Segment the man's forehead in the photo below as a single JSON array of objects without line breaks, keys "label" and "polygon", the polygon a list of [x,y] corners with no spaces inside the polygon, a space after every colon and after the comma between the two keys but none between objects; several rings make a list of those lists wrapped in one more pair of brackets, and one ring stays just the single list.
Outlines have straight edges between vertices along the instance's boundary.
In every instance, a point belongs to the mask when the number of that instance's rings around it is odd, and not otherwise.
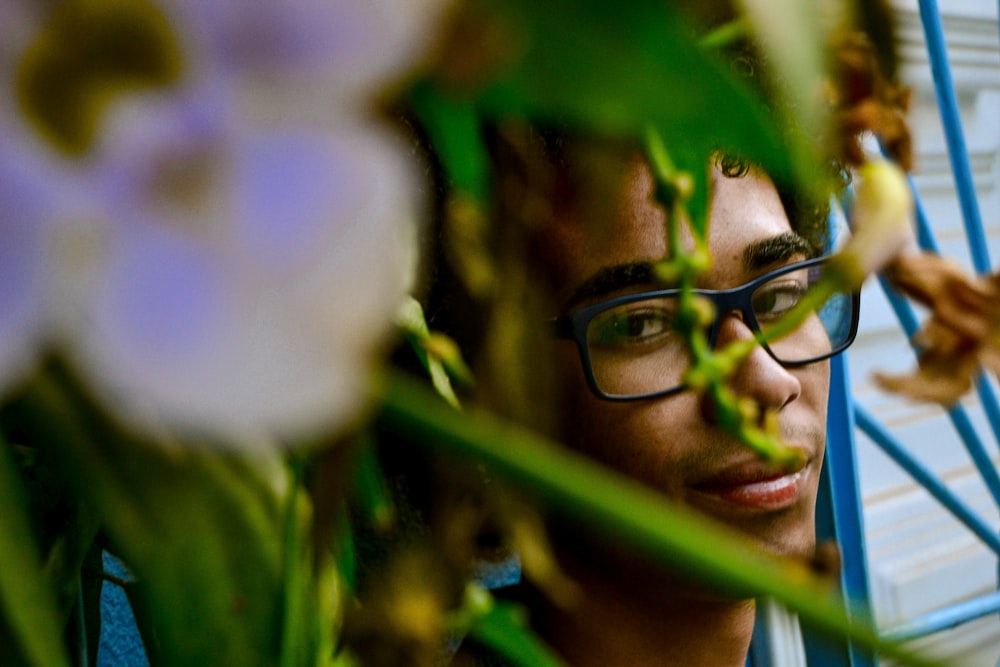
[{"label": "man's forehead", "polygon": [[[581,303],[612,295],[631,288],[652,286],[671,287],[657,282],[654,273],[654,261],[636,261],[602,266],[575,286],[565,302],[566,307],[570,308]],[[804,239],[792,232],[786,232],[774,236],[756,240],[743,247],[740,270],[745,274],[752,275],[793,259],[810,257],[812,248]]]},{"label": "man's forehead", "polygon": [[554,263],[560,265],[560,275],[556,282],[557,296],[562,303],[586,281],[590,280],[604,268],[619,265],[650,263],[664,257],[667,251],[666,243],[667,219],[665,212],[653,199],[653,179],[644,163],[636,159],[618,179],[612,195],[605,188],[596,197],[594,192],[583,193],[578,206],[574,207],[571,216],[560,223],[550,239],[554,248]]},{"label": "man's forehead", "polygon": [[[560,254],[566,264],[557,294],[559,300],[565,307],[626,289],[654,285],[652,264],[668,255],[666,211],[654,200],[655,184],[651,171],[643,161],[637,160],[631,163],[619,182],[617,201],[584,208],[565,231]],[[774,264],[798,256],[809,257],[812,253],[810,244],[793,232],[776,189],[767,175],[752,169],[741,176],[729,177],[716,168],[712,172],[712,196],[709,244],[716,264],[726,275],[716,276],[723,281],[738,280],[745,274],[759,273]],[[694,245],[687,225],[681,224],[681,242],[688,250]]]}]

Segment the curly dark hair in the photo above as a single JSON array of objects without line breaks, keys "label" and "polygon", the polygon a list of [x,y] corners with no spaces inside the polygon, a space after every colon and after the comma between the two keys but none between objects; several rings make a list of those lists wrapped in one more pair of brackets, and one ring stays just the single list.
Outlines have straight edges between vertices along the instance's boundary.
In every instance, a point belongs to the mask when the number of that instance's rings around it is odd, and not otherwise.
[{"label": "curly dark hair", "polygon": [[[810,244],[816,257],[828,252],[830,239],[829,222],[831,207],[829,198],[818,200],[802,192],[799,188],[780,179],[775,179],[775,186],[793,230]],[[752,162],[732,153],[718,152],[715,158],[716,164],[724,175],[731,178],[738,178],[747,174],[754,166]],[[848,172],[834,161],[829,166],[828,182],[832,184],[831,196],[839,195],[849,182]]]}]

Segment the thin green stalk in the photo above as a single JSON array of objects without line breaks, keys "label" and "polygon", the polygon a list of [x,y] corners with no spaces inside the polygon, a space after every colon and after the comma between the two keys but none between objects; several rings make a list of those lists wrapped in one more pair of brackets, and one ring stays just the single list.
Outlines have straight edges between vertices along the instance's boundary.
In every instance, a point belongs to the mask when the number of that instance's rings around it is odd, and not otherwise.
[{"label": "thin green stalk", "polygon": [[385,384],[381,417],[385,424],[419,438],[423,443],[481,460],[522,486],[551,507],[587,518],[587,524],[650,554],[661,562],[692,572],[705,582],[737,595],[769,595],[795,611],[806,622],[831,635],[845,637],[916,667],[941,665],[881,639],[871,624],[848,614],[828,584],[799,562],[777,560],[749,547],[746,541],[653,491],[529,431],[475,409],[459,412],[449,407],[419,382],[394,373]]},{"label": "thin green stalk", "polygon": [[666,225],[667,258],[675,262],[680,262],[681,279],[692,279],[688,257],[679,252],[681,240],[680,235],[683,208],[682,201],[690,193],[685,193],[681,183],[684,179],[684,175],[677,168],[659,132],[651,126],[646,128],[645,141],[647,158],[658,186],[657,199],[668,213]]},{"label": "thin green stalk", "polygon": [[831,296],[840,288],[838,282],[827,275],[822,278],[792,309],[782,316],[779,320],[768,326],[761,332],[765,341],[773,341],[791,333],[797,328],[809,317],[816,313]]},{"label": "thin green stalk", "polygon": [[27,664],[34,666],[68,667],[70,661],[61,638],[63,628],[50,582],[44,576],[36,542],[31,529],[26,490],[4,434],[0,430],[0,621],[5,622]]},{"label": "thin green stalk", "polygon": [[[747,446],[766,460],[790,463],[800,458],[800,453],[786,446],[780,438],[759,428],[757,410],[747,412],[742,409],[739,397],[727,388],[727,382],[741,360],[763,341],[780,337],[792,331],[829,297],[833,285],[823,282],[820,289],[810,295],[758,340],[743,340],[735,342],[721,350],[712,350],[704,336],[705,316],[700,310],[694,292],[697,276],[709,266],[707,242],[694,228],[707,229],[707,225],[690,225],[696,249],[689,253],[680,252],[680,227],[688,217],[685,203],[691,196],[689,175],[678,170],[662,137],[654,127],[647,127],[645,134],[646,156],[657,182],[657,201],[668,211],[666,235],[668,254],[660,267],[680,289],[676,329],[687,341],[693,360],[684,380],[690,386],[706,393],[715,401],[720,428],[738,438]],[[723,28],[731,33],[740,27],[734,24]]]},{"label": "thin green stalk", "polygon": [[280,663],[281,667],[293,667],[304,664],[306,642],[303,636],[303,628],[308,627],[307,619],[303,617],[304,602],[309,579],[305,571],[310,560],[303,555],[302,523],[300,519],[300,505],[304,493],[303,482],[303,461],[298,457],[292,456],[289,465],[291,477],[284,515],[282,558],[283,562],[283,606]]},{"label": "thin green stalk", "polygon": [[749,36],[751,27],[748,20],[744,17],[740,17],[724,24],[714,29],[708,33],[698,41],[698,46],[706,50],[712,50],[727,46]]}]

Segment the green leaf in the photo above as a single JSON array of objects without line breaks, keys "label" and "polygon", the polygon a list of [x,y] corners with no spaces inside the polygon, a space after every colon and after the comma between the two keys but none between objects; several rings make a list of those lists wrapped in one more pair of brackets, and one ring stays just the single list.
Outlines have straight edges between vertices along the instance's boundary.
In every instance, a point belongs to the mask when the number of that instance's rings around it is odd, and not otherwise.
[{"label": "green leaf", "polygon": [[409,102],[419,118],[452,187],[468,195],[481,209],[488,205],[490,189],[490,162],[481,134],[480,121],[476,108],[470,99],[449,95],[431,81],[425,80],[414,85],[409,94]]},{"label": "green leaf", "polygon": [[665,564],[673,564],[722,592],[749,597],[766,594],[799,613],[804,622],[829,635],[848,638],[906,664],[927,666],[940,664],[881,638],[873,624],[847,612],[827,583],[803,564],[778,560],[748,546],[745,539],[637,482],[531,432],[479,410],[455,411],[413,380],[397,374],[391,378],[384,395],[382,417],[388,425],[419,438],[422,442],[482,461],[515,482],[530,488],[534,496],[553,508],[584,518],[589,526],[638,549]]},{"label": "green leaf", "polygon": [[703,235],[707,217],[706,157],[714,148],[727,147],[760,164],[773,178],[808,185],[818,181],[815,164],[803,157],[809,152],[788,145],[784,120],[769,111],[758,93],[715,53],[699,44],[701,37],[683,12],[657,0],[636,0],[619,4],[598,0],[481,0],[480,7],[488,16],[482,21],[504,27],[506,50],[489,77],[474,94],[481,115],[496,122],[513,115],[569,130],[638,140],[646,127],[655,127],[665,139],[679,167],[690,172],[697,184],[696,197],[689,205],[695,230]]},{"label": "green leaf", "polygon": [[454,390],[449,374],[442,361],[439,357],[429,355],[426,350],[424,344],[431,336],[422,307],[418,301],[411,297],[407,297],[397,311],[396,324],[402,328],[414,351],[429,375],[435,389],[447,402],[455,407],[459,407],[459,400]]},{"label": "green leaf", "polygon": [[10,454],[10,447],[0,433],[0,551],[0,616],[7,624],[28,664],[44,667],[69,665],[62,640],[62,630],[54,596],[48,581],[44,578],[35,539],[30,526],[27,500],[19,473]]},{"label": "green leaf", "polygon": [[564,664],[558,657],[538,636],[525,626],[523,619],[523,609],[515,604],[496,602],[486,614],[475,621],[470,629],[470,634],[483,644],[497,651],[516,663],[524,667],[559,667]]},{"label": "green leaf", "polygon": [[137,619],[153,624],[142,628],[144,638],[156,638],[147,648],[159,665],[215,664],[274,665],[279,660],[285,599],[282,564],[283,524],[287,474],[279,455],[266,449],[244,456],[217,450],[218,443],[186,443],[186,449],[175,442],[145,443],[115,425],[81,392],[70,374],[57,368],[30,384],[15,400],[32,441],[45,448],[62,464],[65,477],[76,483],[78,493],[98,509],[115,551],[137,576],[129,595],[137,604]]},{"label": "green leaf", "polygon": [[376,532],[388,531],[396,521],[396,508],[378,459],[374,434],[370,430],[362,433],[357,465],[355,472],[356,496],[360,511],[367,519]]}]

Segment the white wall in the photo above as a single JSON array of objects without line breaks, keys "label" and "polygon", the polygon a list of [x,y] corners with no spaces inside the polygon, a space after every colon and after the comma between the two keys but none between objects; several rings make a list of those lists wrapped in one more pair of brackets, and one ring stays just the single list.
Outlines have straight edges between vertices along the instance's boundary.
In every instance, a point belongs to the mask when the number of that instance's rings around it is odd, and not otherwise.
[{"label": "white wall", "polygon": [[[884,627],[997,587],[997,559],[859,432],[858,454],[869,554],[870,581],[877,619]],[[876,390],[869,377],[873,369],[902,371],[914,366],[913,356],[876,282],[872,282],[864,289],[861,332],[848,357],[854,395],[925,463],[945,479],[949,486],[1000,530],[996,504],[979,480],[967,452],[942,410],[912,403]],[[946,40],[993,268],[1000,268],[1000,61],[996,0],[939,0]],[[903,78],[915,91],[911,119],[916,142],[916,165],[914,179],[943,253],[971,266],[936,101],[916,0],[893,0],[900,23]],[[995,615],[920,642],[920,646],[957,664],[994,667],[1000,658],[1000,616]],[[1000,450],[974,395],[963,400],[991,456],[1000,463]]]}]

